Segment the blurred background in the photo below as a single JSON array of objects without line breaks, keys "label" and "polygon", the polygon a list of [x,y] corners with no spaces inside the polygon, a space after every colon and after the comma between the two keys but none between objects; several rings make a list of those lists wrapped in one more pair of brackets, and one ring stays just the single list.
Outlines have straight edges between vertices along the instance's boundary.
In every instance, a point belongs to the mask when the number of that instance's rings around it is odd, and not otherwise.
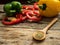
[{"label": "blurred background", "polygon": [[39,0],[0,0],[0,4],[4,4],[8,3],[12,1],[18,1],[22,3],[22,4],[26,4],[29,3],[27,4],[31,3],[29,4],[37,2]]},{"label": "blurred background", "polygon": [[12,1],[19,1],[22,2],[20,3],[25,2],[25,0],[21,1],[23,0],[0,0],[0,4],[3,4],[8,3]]}]

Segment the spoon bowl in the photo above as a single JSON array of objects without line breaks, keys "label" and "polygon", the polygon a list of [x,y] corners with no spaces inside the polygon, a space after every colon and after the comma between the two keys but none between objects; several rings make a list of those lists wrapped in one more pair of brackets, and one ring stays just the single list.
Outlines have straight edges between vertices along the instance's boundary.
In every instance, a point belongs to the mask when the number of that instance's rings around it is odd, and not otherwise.
[{"label": "spoon bowl", "polygon": [[33,38],[37,40],[44,40],[46,36],[46,32],[45,34],[44,31],[40,30],[33,33]]}]

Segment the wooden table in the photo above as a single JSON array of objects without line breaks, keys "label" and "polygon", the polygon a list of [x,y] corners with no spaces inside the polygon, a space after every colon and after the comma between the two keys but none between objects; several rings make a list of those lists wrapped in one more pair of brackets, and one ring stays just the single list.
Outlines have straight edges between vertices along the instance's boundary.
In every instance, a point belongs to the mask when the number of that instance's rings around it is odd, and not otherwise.
[{"label": "wooden table", "polygon": [[33,39],[32,34],[33,32],[44,28],[44,27],[48,25],[48,23],[54,18],[44,18],[38,23],[33,23],[27,22],[21,23],[14,25],[7,26],[2,24],[1,21],[4,16],[4,12],[3,14],[1,11],[3,11],[3,5],[0,5],[0,40],[0,45],[60,45],[60,20],[60,16],[57,16],[58,19],[59,17],[59,20],[48,30],[46,38],[44,41],[37,41]]}]

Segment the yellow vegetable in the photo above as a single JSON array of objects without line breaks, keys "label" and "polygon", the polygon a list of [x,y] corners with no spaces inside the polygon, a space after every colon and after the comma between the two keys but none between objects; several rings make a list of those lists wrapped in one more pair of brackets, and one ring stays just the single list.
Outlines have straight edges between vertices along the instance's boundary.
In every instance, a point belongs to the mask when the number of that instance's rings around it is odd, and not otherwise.
[{"label": "yellow vegetable", "polygon": [[60,10],[60,1],[58,0],[39,0],[38,5],[39,3],[39,10],[41,15],[47,17],[53,17],[57,15],[58,15],[58,13]]}]

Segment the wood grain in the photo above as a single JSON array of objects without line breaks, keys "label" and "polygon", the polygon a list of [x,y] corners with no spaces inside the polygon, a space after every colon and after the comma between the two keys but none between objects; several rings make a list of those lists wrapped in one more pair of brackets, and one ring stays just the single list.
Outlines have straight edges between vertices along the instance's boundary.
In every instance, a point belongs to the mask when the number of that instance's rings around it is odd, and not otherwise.
[{"label": "wood grain", "polygon": [[[8,25],[3,25],[1,22],[5,15],[5,13],[0,12],[0,45],[60,45],[60,19],[60,15],[56,17],[59,18],[59,20],[49,29],[47,33],[46,38],[44,41],[37,41],[32,38],[32,33],[38,30],[43,29],[46,25],[47,27],[48,23],[54,18],[44,18],[46,17],[42,18],[42,20],[38,23],[33,23],[27,22],[21,23],[14,25],[6,26]],[[3,11],[3,5],[0,5],[0,11]]]}]

